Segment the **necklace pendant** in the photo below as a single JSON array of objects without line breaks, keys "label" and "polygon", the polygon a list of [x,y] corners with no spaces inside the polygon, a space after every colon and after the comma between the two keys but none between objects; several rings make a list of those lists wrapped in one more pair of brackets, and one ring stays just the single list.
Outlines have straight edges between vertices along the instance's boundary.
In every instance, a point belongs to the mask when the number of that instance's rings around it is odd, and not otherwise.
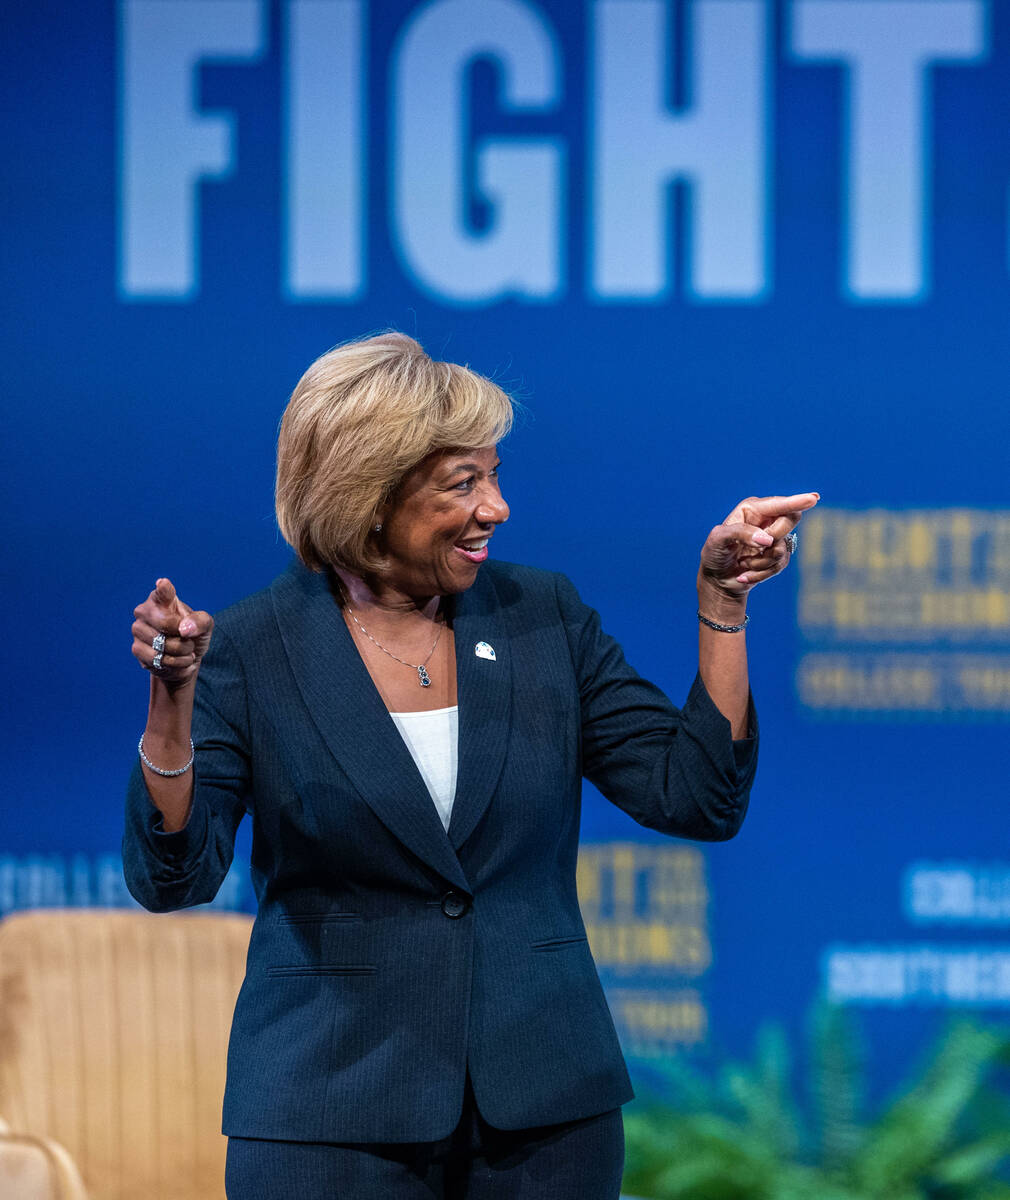
[{"label": "necklace pendant", "polygon": [[426,688],[431,686],[431,681],[425,666],[420,664],[416,669],[418,674],[419,682],[420,686]]}]

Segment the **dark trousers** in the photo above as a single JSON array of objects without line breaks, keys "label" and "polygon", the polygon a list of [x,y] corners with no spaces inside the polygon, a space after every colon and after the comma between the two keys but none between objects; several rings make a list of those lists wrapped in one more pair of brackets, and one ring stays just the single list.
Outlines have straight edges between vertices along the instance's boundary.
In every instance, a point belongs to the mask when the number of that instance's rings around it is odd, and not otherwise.
[{"label": "dark trousers", "polygon": [[461,1123],[450,1137],[434,1143],[350,1144],[285,1142],[231,1137],[228,1144],[226,1182],[227,1200],[481,1200],[619,1200],[625,1146],[620,1109],[576,1122],[516,1131],[497,1131],[482,1120],[468,1086]]}]

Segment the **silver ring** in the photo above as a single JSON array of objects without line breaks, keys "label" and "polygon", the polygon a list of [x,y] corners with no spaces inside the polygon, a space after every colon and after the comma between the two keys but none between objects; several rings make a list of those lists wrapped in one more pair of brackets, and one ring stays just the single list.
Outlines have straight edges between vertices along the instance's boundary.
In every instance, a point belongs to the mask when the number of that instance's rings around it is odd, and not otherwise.
[{"label": "silver ring", "polygon": [[166,639],[164,633],[160,632],[153,638],[152,646],[156,654],[160,654],[164,651]]},{"label": "silver ring", "polygon": [[791,556],[795,554],[798,546],[798,534],[795,530],[791,530],[784,538],[787,548]]},{"label": "silver ring", "polygon": [[157,672],[162,669],[162,660],[163,656],[161,652],[155,653],[151,669]]}]

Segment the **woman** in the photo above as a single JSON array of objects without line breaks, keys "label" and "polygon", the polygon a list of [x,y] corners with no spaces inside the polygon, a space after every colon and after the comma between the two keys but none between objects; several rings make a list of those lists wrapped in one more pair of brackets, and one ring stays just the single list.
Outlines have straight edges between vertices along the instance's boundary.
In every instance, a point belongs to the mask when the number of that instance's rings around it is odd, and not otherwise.
[{"label": "woman", "polygon": [[277,519],[298,560],[271,587],[212,618],[183,604],[166,578],[136,610],[133,653],[151,673],[150,710],[128,796],[124,859],[130,890],[150,910],[172,909],[211,900],[230,865],[236,827],[247,810],[253,818],[252,874],[259,907],[231,1037],[223,1126],[229,1140],[227,1180],[231,1200],[431,1197],[611,1200],[618,1195],[623,1154],[620,1108],[632,1092],[578,912],[575,871],[582,775],[643,824],[687,838],[728,839],[740,826],[755,765],[756,732],[750,710],[743,629],[748,591],[787,565],[791,531],[817,495],[744,501],[705,540],[699,573],[700,671],[682,710],[634,672],[565,577],[488,560],[488,541],[510,513],[499,488],[497,446],[511,425],[511,403],[495,385],[463,367],[432,361],[412,339],[392,333],[338,347],[313,364],[297,386],[283,418],[278,447]]}]

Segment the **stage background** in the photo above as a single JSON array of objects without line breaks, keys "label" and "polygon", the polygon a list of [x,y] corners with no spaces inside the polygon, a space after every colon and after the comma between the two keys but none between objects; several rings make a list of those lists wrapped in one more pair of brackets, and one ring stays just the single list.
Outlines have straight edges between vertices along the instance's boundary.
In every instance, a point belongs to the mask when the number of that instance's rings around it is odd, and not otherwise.
[{"label": "stage background", "polygon": [[[43,904],[131,904],[119,877],[121,798],[144,716],[147,682],[129,654],[131,610],[164,573],[190,604],[215,610],[268,583],[289,559],[271,513],[274,437],[286,397],[308,362],[337,341],[393,326],[503,382],[527,408],[503,452],[502,484],[513,510],[493,553],[568,573],[640,670],[682,700],[694,674],[696,555],[707,532],[743,495],[820,490],[823,506],[803,526],[797,564],[753,595],[749,639],[763,743],[761,767],[746,828],[731,844],[701,847],[656,838],[587,794],[581,888],[599,965],[636,1072],[686,1047],[702,1059],[746,1055],[761,1024],[778,1020],[797,1045],[818,995],[858,1010],[874,1093],[883,1096],[913,1068],[952,1010],[1002,1022],[1010,1002],[1010,874],[1004,764],[1010,697],[1010,496],[1006,473],[1010,220],[1010,15],[983,0],[692,0],[545,0],[382,0],[40,0],[4,9],[4,435],[0,444],[5,516],[0,912]],[[249,907],[248,878],[236,869],[217,902]]]}]

